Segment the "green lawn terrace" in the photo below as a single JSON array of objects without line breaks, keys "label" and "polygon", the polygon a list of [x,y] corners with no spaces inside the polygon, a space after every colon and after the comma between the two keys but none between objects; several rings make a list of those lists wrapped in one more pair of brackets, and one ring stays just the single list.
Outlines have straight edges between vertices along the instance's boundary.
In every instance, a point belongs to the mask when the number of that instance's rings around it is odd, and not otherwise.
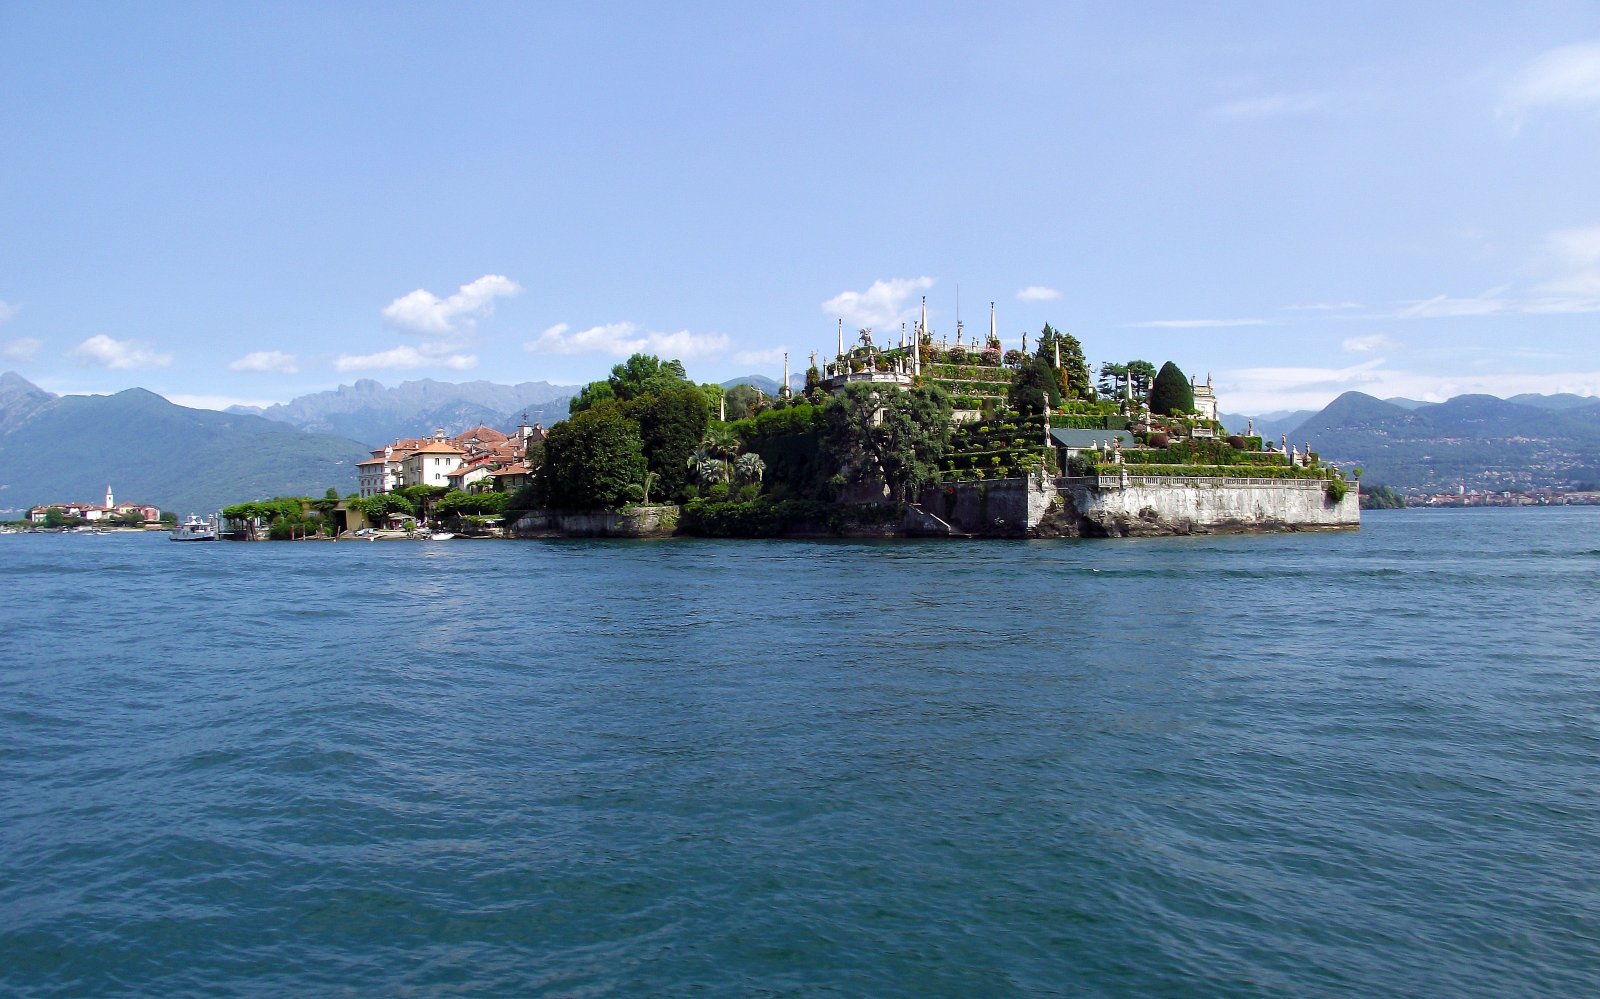
[{"label": "green lawn terrace", "polygon": [[1003,351],[997,337],[982,346],[960,344],[961,330],[957,330],[958,343],[934,342],[929,334],[920,334],[921,346],[913,345],[902,331],[899,345],[881,347],[873,341],[871,329],[862,329],[855,344],[846,350],[841,324],[838,355],[820,370],[820,388],[831,393],[847,385],[862,382],[908,387],[915,385],[937,385],[951,396],[957,422],[978,419],[1004,410],[1011,383],[1026,356],[1022,350]]},{"label": "green lawn terrace", "polygon": [[921,333],[916,347],[902,333],[899,345],[878,347],[870,330],[862,330],[856,343],[846,349],[841,326],[838,356],[822,368],[818,388],[830,393],[861,382],[904,388],[929,384],[943,389],[953,401],[952,431],[936,472],[942,481],[1018,478],[1035,474],[1085,476],[1268,479],[1339,479],[1339,469],[1323,465],[1309,444],[1275,446],[1257,436],[1231,435],[1210,415],[1217,412],[1209,381],[1192,386],[1204,399],[1203,411],[1161,415],[1149,411],[1149,383],[1137,386],[1128,378],[1120,397],[1065,398],[1042,413],[1024,414],[1013,409],[1011,390],[1030,355],[1023,349],[1005,350],[995,335],[978,344],[951,343]]}]

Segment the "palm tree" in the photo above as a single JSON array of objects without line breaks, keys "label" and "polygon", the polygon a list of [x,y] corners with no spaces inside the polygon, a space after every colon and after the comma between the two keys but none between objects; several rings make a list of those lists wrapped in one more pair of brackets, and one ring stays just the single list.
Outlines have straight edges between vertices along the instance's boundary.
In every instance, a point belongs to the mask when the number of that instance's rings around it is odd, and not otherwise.
[{"label": "palm tree", "polygon": [[715,426],[708,428],[700,447],[711,455],[725,460],[733,457],[739,452],[739,438],[730,428],[723,426]]},{"label": "palm tree", "polygon": [[711,427],[707,432],[700,445],[687,460],[687,467],[703,484],[712,484],[729,480],[732,476],[731,459],[739,454],[739,441],[737,435],[725,427]]},{"label": "palm tree", "polygon": [[728,469],[726,463],[716,458],[706,457],[695,466],[696,477],[703,483],[710,485],[725,481]]},{"label": "palm tree", "polygon": [[758,483],[762,481],[766,467],[765,463],[759,455],[752,452],[740,455],[735,462],[735,476],[742,482]]}]

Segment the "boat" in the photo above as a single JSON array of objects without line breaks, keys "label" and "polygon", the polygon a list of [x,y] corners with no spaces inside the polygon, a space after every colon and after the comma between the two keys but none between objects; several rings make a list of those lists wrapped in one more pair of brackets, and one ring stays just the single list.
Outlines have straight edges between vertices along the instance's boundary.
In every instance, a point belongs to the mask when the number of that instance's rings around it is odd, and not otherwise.
[{"label": "boat", "polygon": [[176,528],[171,532],[170,539],[174,541],[214,541],[218,539],[218,535],[216,523],[212,517],[203,521],[199,519],[197,515],[191,514],[186,522]]},{"label": "boat", "polygon": [[430,540],[449,540],[454,538],[456,534],[449,532],[435,532],[430,535]]}]

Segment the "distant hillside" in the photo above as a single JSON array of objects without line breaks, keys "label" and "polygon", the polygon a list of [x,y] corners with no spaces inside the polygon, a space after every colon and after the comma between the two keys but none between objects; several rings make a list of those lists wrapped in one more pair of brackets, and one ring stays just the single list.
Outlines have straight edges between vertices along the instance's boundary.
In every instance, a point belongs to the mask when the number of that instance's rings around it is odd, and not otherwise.
[{"label": "distant hillside", "polygon": [[752,374],[738,377],[719,383],[726,389],[741,385],[751,385],[767,395],[776,395],[781,383],[776,379],[760,375]]},{"label": "distant hillside", "polygon": [[481,423],[505,431],[513,430],[525,410],[529,419],[547,426],[567,416],[567,400],[579,387],[555,385],[542,381],[507,385],[484,381],[452,383],[428,379],[406,382],[391,388],[374,380],[362,379],[351,385],[295,398],[287,403],[266,407],[232,407],[230,413],[248,413],[292,425],[302,430],[351,438],[374,449],[395,439],[430,432],[438,426],[452,434]]},{"label": "distant hillside", "polygon": [[0,373],[0,434],[19,425],[29,416],[56,398],[53,394],[38,388],[14,372]]},{"label": "distant hillside", "polygon": [[1220,422],[1231,432],[1243,434],[1248,429],[1253,429],[1256,434],[1268,440],[1277,441],[1282,434],[1290,433],[1316,412],[1311,410],[1277,411],[1264,413],[1256,416],[1223,413],[1219,414]]},{"label": "distant hillside", "polygon": [[1600,399],[1568,393],[1560,393],[1551,395],[1529,394],[1522,394],[1511,397],[1505,401],[1542,409],[1561,410],[1600,407]]},{"label": "distant hillside", "polygon": [[1293,442],[1308,441],[1326,460],[1363,467],[1368,481],[1415,491],[1447,491],[1459,485],[1471,489],[1494,490],[1540,487],[1573,488],[1600,482],[1600,406],[1537,407],[1484,395],[1469,395],[1410,409],[1357,392],[1347,392],[1289,434]]},{"label": "distant hillside", "polygon": [[120,501],[149,503],[179,513],[211,511],[230,503],[276,495],[321,495],[331,486],[343,493],[356,490],[355,462],[367,458],[367,450],[353,440],[306,432],[261,417],[182,408],[149,391],[135,388],[109,396],[52,396],[17,422],[0,417],[0,507],[15,511],[45,502],[100,502],[109,483]]}]

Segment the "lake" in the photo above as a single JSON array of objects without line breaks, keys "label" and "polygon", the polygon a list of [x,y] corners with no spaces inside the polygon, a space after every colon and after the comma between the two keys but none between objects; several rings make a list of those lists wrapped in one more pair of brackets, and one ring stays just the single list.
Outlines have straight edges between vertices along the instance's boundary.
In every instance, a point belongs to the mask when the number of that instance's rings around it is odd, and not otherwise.
[{"label": "lake", "polygon": [[1138,996],[1600,996],[1600,508],[1370,512],[1358,533],[1113,541],[464,541],[360,544],[172,544],[162,535],[0,536],[0,992],[7,995]]}]

